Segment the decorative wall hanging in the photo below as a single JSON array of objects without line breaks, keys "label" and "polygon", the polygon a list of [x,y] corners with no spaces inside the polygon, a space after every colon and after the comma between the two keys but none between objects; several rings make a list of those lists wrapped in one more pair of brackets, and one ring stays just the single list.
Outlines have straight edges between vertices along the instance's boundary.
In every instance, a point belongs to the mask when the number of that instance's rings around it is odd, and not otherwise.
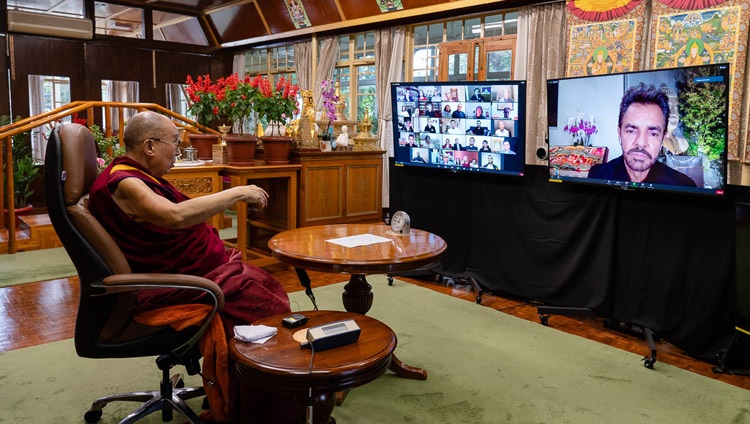
[{"label": "decorative wall hanging", "polygon": [[679,10],[668,6],[675,5],[690,7],[720,3],[715,0],[662,0],[653,2],[652,15],[651,53],[653,69],[699,65],[713,63],[730,63],[731,83],[728,138],[728,160],[750,161],[750,151],[747,146],[739,146],[740,112],[744,81],[744,74],[748,33],[746,12],[748,0],[731,0],[721,3],[721,7],[706,8],[697,10]]},{"label": "decorative wall hanging", "polygon": [[311,26],[311,24],[305,10],[304,5],[298,0],[284,0],[288,11],[291,18],[294,24],[297,29],[303,28]]},{"label": "decorative wall hanging", "polygon": [[567,4],[567,8],[571,14],[583,20],[588,21],[601,22],[615,19],[625,15],[640,4],[642,0],[570,0]]},{"label": "decorative wall hanging", "polygon": [[402,10],[403,8],[402,0],[376,0],[381,12],[382,13],[399,10]]},{"label": "decorative wall hanging", "polygon": [[629,71],[635,69],[636,56],[637,24],[635,20],[624,20],[572,26],[570,30],[568,64],[566,75],[570,77],[606,74]]},{"label": "decorative wall hanging", "polygon": [[[565,76],[571,77],[614,73],[632,71],[640,68],[645,7],[641,5],[641,0],[607,2],[609,9],[603,8],[601,0],[570,0],[568,4],[567,24],[568,28],[568,59]],[[625,19],[601,21],[601,18],[608,16],[622,16],[626,14]]]}]

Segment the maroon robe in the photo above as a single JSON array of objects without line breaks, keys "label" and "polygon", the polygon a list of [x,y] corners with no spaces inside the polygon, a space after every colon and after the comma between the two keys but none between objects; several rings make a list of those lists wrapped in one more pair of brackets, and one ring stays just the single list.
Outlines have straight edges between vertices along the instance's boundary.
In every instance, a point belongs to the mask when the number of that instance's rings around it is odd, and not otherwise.
[{"label": "maroon robe", "polygon": [[[128,157],[118,157],[99,176],[93,185],[90,194],[90,211],[100,222],[122,250],[134,272],[180,273],[202,276],[216,282],[220,286],[225,297],[225,305],[221,315],[228,337],[233,336],[233,326],[249,324],[260,318],[290,311],[288,296],[282,287],[270,274],[259,268],[245,263],[236,249],[227,250],[215,229],[204,222],[185,229],[172,230],[152,223],[136,221],[119,208],[112,197],[118,183],[126,178],[138,178],[156,193],[176,203],[190,199],[164,179],[154,177],[140,164]],[[185,290],[165,289],[139,292],[137,296],[137,312],[180,303],[199,301],[200,296]]]}]

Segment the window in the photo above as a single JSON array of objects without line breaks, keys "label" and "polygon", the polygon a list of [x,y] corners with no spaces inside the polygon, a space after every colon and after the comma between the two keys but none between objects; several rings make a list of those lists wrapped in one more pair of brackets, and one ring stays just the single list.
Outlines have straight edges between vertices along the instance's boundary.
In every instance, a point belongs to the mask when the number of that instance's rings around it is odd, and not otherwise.
[{"label": "window", "polygon": [[[35,75],[29,75],[29,116],[34,116],[46,112],[54,110],[56,108],[70,103],[70,79],[67,77]],[[33,158],[37,161],[43,161],[48,137],[55,125],[51,124],[33,129],[31,136]],[[66,117],[64,121],[70,122],[70,118]]]},{"label": "window", "polygon": [[100,2],[95,2],[95,34],[144,39],[145,35],[143,29],[143,9],[124,6]]},{"label": "window", "polygon": [[[294,48],[291,44],[269,48],[260,48],[251,50],[246,52],[245,71],[249,76],[261,75],[265,76],[271,81],[274,86],[282,76],[296,84],[298,83],[294,58]],[[249,131],[257,125],[252,119],[245,119],[245,130]],[[301,111],[302,100],[298,94],[297,101]],[[296,119],[295,116],[289,119]]]},{"label": "window", "polygon": [[340,83],[340,91],[343,113],[348,121],[357,121],[363,116],[366,107],[373,122],[372,132],[377,132],[377,115],[375,61],[375,36],[373,32],[339,36],[339,49],[336,67],[334,71],[334,81]]},{"label": "window", "polygon": [[[135,103],[139,102],[139,83],[136,81],[124,81],[102,80],[101,86],[102,96],[102,101],[109,102]],[[123,127],[126,121],[138,111],[133,108],[122,108],[122,116],[125,122],[120,123],[120,107],[112,107],[109,111],[104,107],[103,114],[105,123],[102,127],[102,131],[105,132],[106,119],[108,112],[111,117],[112,134],[117,134],[121,127]]]}]

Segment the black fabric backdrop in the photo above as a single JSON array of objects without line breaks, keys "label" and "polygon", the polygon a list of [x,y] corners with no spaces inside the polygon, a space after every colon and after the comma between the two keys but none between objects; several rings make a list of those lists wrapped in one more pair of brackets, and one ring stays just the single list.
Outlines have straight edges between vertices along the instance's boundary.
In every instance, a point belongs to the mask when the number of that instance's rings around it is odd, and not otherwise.
[{"label": "black fabric backdrop", "polygon": [[735,215],[731,200],[669,193],[623,191],[580,184],[549,183],[547,167],[526,165],[523,178],[447,172],[431,169],[396,166],[391,162],[390,211],[403,210],[410,214],[413,227],[433,232],[446,240],[448,248],[436,271],[449,276],[474,276],[485,290],[542,302],[548,305],[591,308],[602,316],[650,328],[660,337],[681,348],[694,357],[711,361],[727,347],[733,331],[735,314],[734,259]]}]

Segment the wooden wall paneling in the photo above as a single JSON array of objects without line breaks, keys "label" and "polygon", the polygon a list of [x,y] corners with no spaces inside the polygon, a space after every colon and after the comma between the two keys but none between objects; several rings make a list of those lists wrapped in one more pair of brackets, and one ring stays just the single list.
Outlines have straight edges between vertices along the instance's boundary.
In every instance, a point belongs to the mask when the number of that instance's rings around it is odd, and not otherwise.
[{"label": "wooden wall paneling", "polygon": [[73,96],[85,96],[86,86],[84,52],[83,43],[76,41],[33,36],[17,35],[10,35],[12,48],[11,61],[7,66],[12,66],[12,70],[10,86],[13,114],[17,116],[28,117],[29,111],[28,75],[43,75],[69,77],[71,82],[71,100],[82,100],[82,98]]},{"label": "wooden wall paneling", "polygon": [[[5,115],[10,115],[10,96],[5,94],[0,97],[0,114]],[[10,88],[8,78],[0,78],[0,89],[2,93],[9,93]],[[8,55],[0,55],[0,69],[4,70],[8,69]],[[4,47],[7,42],[7,35],[0,35],[0,41]]]},{"label": "wooden wall paneling", "polygon": [[211,64],[211,56],[206,54],[197,54],[161,51],[156,51],[155,55],[156,67],[155,65],[156,82],[155,102],[162,105],[166,105],[166,84],[170,83],[179,84],[184,84],[188,74],[194,77],[201,75],[210,74]]},{"label": "wooden wall paneling", "polygon": [[[102,80],[133,81],[139,81],[139,102],[153,102],[155,98],[155,91],[153,87],[153,63],[152,50],[148,49],[130,48],[119,46],[115,48],[109,46],[88,43],[86,57],[86,69],[87,79],[98,86]],[[96,99],[87,100],[98,100],[102,98],[100,92]]]},{"label": "wooden wall paneling", "polygon": [[[208,20],[215,30],[220,43],[225,43],[242,40],[243,39],[263,36],[268,34],[254,3],[246,3],[211,13],[207,16]],[[285,7],[283,1],[276,0],[272,0],[273,4],[277,2],[282,8]],[[287,13],[287,19],[292,27],[285,30],[295,29],[289,20]]]}]

